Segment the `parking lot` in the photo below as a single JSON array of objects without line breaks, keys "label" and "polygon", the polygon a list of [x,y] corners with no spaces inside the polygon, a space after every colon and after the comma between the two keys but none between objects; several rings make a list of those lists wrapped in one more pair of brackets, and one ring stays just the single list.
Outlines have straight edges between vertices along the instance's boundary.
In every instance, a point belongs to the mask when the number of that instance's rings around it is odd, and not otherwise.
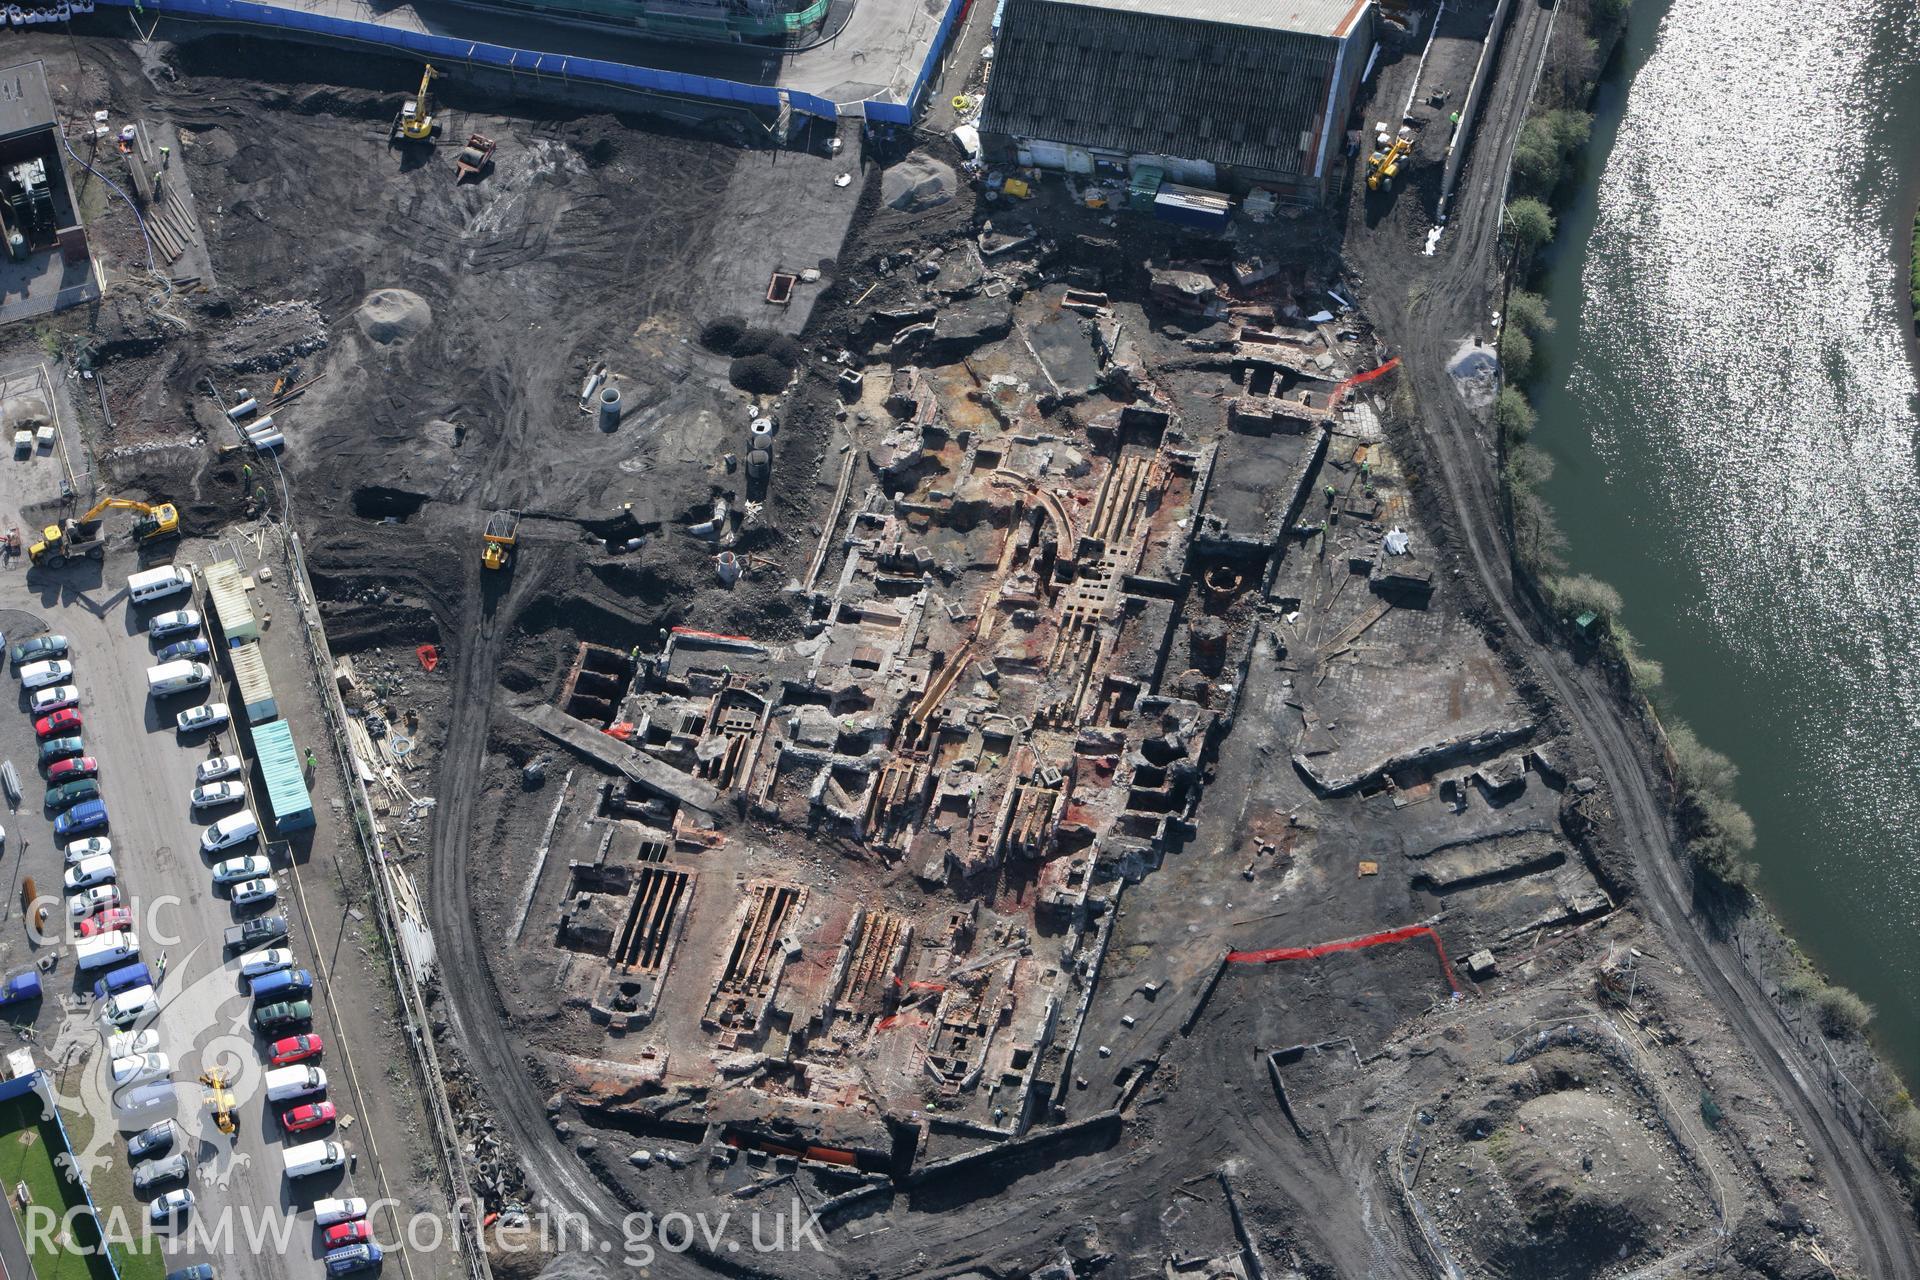
[{"label": "parking lot", "polygon": [[[195,1205],[172,1230],[167,1270],[206,1260],[226,1274],[229,1260],[244,1257],[248,1277],[324,1276],[323,1241],[309,1209],[317,1198],[393,1195],[378,1160],[403,1155],[402,1170],[420,1163],[406,1132],[372,1132],[348,1041],[334,1019],[329,976],[365,958],[337,883],[322,886],[319,924],[294,864],[311,859],[317,833],[303,831],[296,845],[273,840],[260,772],[247,760],[245,802],[267,829],[261,839],[205,855],[199,845],[206,824],[241,809],[235,803],[195,812],[190,801],[197,766],[208,757],[242,751],[236,727],[183,735],[175,729],[176,713],[204,702],[238,701],[223,671],[210,686],[160,700],[149,698],[147,672],[159,647],[145,632],[150,617],[186,607],[209,613],[197,590],[142,604],[128,600],[128,574],[165,563],[194,564],[216,552],[209,544],[166,540],[135,548],[125,513],[111,513],[104,562],[81,559],[54,571],[10,556],[0,570],[0,622],[8,647],[46,632],[66,636],[87,755],[97,761],[116,875],[146,965],[156,976],[157,1014],[134,1025],[153,1027],[170,1062],[171,1087],[146,1106],[128,1107],[136,1088],[110,1085],[102,1004],[91,990],[100,973],[80,974],[71,942],[33,940],[22,908],[26,893],[9,894],[0,918],[0,964],[8,974],[39,963],[45,997],[13,1020],[27,1032],[68,1118],[77,1153],[111,1233],[116,1206],[138,1230],[153,1195],[185,1185]],[[51,910],[45,933],[59,935],[68,915],[61,900],[62,865],[29,703],[8,664],[19,707],[0,716],[0,758],[12,762],[23,796],[6,820],[5,857],[16,886],[30,879]],[[289,917],[294,966],[315,975],[312,1022],[257,1036],[249,1020],[255,1006],[222,935],[237,922],[274,913]],[[283,1139],[278,1113],[297,1103],[269,1103],[262,1083],[268,1042],[303,1031],[317,1033],[327,1047],[312,1064],[326,1070],[336,1121]],[[17,525],[29,545],[49,494],[58,495],[57,458],[0,460],[0,532]],[[171,1115],[190,1165],[188,1178],[135,1195],[124,1138]],[[214,862],[242,854],[267,856],[280,889],[277,900],[241,908],[212,883]],[[282,1147],[321,1139],[344,1144],[350,1165],[296,1181],[284,1177]],[[438,1275],[442,1268],[394,1246],[400,1218],[392,1209],[377,1223],[388,1275]],[[199,1076],[215,1069],[225,1073],[238,1129],[231,1137],[218,1130]],[[392,1113],[396,1092],[386,1050],[370,1048],[376,1110]],[[406,1208],[431,1207],[403,1185],[396,1194]],[[332,816],[315,801],[322,825]]]}]

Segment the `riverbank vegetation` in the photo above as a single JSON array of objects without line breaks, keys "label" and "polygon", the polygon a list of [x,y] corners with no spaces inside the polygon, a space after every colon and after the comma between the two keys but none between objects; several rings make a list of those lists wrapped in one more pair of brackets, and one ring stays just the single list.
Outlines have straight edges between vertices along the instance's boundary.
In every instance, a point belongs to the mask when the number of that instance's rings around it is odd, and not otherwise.
[{"label": "riverbank vegetation", "polygon": [[[1502,232],[1509,259],[1509,282],[1497,345],[1503,380],[1491,411],[1501,447],[1515,557],[1545,605],[1567,630],[1571,643],[1612,666],[1626,690],[1642,699],[1667,744],[1677,819],[1703,903],[1727,908],[1730,921],[1752,902],[1754,821],[1736,800],[1738,768],[1730,758],[1708,746],[1670,711],[1660,664],[1644,656],[1621,618],[1625,605],[1618,589],[1589,574],[1571,572],[1564,556],[1565,538],[1540,490],[1553,471],[1552,457],[1532,443],[1538,420],[1526,388],[1536,374],[1536,345],[1555,328],[1544,298],[1529,288],[1558,229],[1553,204],[1565,194],[1593,125],[1585,109],[1602,65],[1624,29],[1628,0],[1563,0],[1535,103],[1516,145]],[[1869,1131],[1915,1201],[1920,1201],[1920,1108],[1894,1071],[1875,1054],[1867,1034],[1875,1012],[1857,993],[1827,980],[1789,938],[1774,932],[1769,970],[1783,1005],[1828,1044],[1827,1057],[1844,1065],[1849,1086],[1881,1122]],[[1920,211],[1915,216],[1911,290],[1916,319],[1920,321]]]},{"label": "riverbank vegetation", "polygon": [[1911,248],[1910,281],[1910,299],[1916,322],[1920,324],[1920,209],[1916,209],[1914,221]]}]

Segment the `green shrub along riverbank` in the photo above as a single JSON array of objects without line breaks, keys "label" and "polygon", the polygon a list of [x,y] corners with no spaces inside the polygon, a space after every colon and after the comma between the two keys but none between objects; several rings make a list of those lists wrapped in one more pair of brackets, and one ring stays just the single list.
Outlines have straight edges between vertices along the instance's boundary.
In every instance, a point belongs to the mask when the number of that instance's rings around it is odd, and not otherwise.
[{"label": "green shrub along riverbank", "polygon": [[1910,300],[1917,321],[1920,321],[1920,209],[1916,209],[1911,246],[1910,283]]},{"label": "green shrub along riverbank", "polygon": [[[1502,229],[1509,260],[1508,286],[1497,344],[1503,382],[1492,409],[1500,441],[1516,558],[1576,647],[1585,646],[1612,669],[1624,691],[1642,705],[1666,743],[1678,825],[1691,864],[1698,899],[1726,919],[1737,919],[1757,909],[1754,822],[1736,800],[1737,765],[1707,745],[1671,711],[1660,663],[1643,655],[1621,617],[1625,606],[1617,589],[1590,574],[1571,572],[1565,557],[1566,540],[1541,490],[1553,471],[1553,457],[1531,441],[1538,422],[1526,390],[1536,371],[1535,349],[1556,327],[1543,296],[1528,289],[1540,275],[1540,256],[1556,236],[1555,200],[1564,197],[1575,159],[1591,134],[1590,104],[1601,68],[1624,33],[1628,0],[1564,0],[1538,91],[1516,143]],[[1851,1067],[1866,1075],[1867,1096],[1886,1124],[1880,1146],[1904,1178],[1910,1195],[1920,1201],[1920,1111],[1894,1071],[1872,1054],[1866,1038],[1874,1012],[1856,993],[1827,981],[1782,932],[1780,972],[1773,974],[1780,996],[1853,1057]],[[1920,211],[1915,216],[1911,288],[1915,315],[1920,318]]]}]

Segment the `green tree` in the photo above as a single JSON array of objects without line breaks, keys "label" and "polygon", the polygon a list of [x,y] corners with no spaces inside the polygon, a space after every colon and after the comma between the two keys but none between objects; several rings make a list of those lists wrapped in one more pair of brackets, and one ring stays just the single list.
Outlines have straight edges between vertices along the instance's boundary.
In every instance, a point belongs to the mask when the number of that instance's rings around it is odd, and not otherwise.
[{"label": "green tree", "polygon": [[1536,426],[1536,416],[1524,393],[1510,385],[1502,388],[1494,405],[1494,418],[1509,446],[1525,443]]},{"label": "green tree", "polygon": [[1551,212],[1542,201],[1531,197],[1524,197],[1510,203],[1506,208],[1505,232],[1509,240],[1523,259],[1530,258],[1553,239],[1557,224]]},{"label": "green tree", "polygon": [[1499,339],[1498,354],[1504,381],[1509,383],[1524,382],[1529,378],[1533,370],[1534,352],[1532,341],[1522,329],[1510,326],[1503,328]]},{"label": "green tree", "polygon": [[1508,295],[1504,323],[1522,329],[1531,336],[1538,337],[1551,332],[1556,325],[1548,310],[1546,300],[1539,294],[1523,290],[1514,290]]}]

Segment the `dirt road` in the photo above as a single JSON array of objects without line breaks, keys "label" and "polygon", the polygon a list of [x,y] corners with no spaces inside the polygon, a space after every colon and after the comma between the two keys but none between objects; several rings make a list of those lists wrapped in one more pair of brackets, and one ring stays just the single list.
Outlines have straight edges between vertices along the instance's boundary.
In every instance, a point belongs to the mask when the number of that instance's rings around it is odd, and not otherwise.
[{"label": "dirt road", "polygon": [[1434,259],[1424,259],[1389,237],[1356,237],[1350,247],[1369,278],[1362,302],[1388,342],[1402,352],[1418,409],[1417,430],[1447,503],[1458,550],[1481,587],[1493,616],[1593,750],[1603,778],[1616,798],[1624,840],[1633,853],[1648,913],[1671,937],[1753,1052],[1818,1162],[1827,1168],[1833,1195],[1853,1225],[1863,1273],[1877,1277],[1920,1276],[1920,1255],[1905,1202],[1816,1085],[1823,1078],[1738,957],[1693,910],[1686,872],[1674,855],[1674,832],[1648,752],[1637,740],[1600,672],[1574,665],[1516,593],[1505,538],[1501,499],[1485,428],[1466,409],[1446,365],[1460,341],[1484,329],[1493,306],[1498,235],[1507,167],[1547,37],[1551,11],[1529,2],[1517,6],[1471,159],[1455,199],[1454,215]]}]

